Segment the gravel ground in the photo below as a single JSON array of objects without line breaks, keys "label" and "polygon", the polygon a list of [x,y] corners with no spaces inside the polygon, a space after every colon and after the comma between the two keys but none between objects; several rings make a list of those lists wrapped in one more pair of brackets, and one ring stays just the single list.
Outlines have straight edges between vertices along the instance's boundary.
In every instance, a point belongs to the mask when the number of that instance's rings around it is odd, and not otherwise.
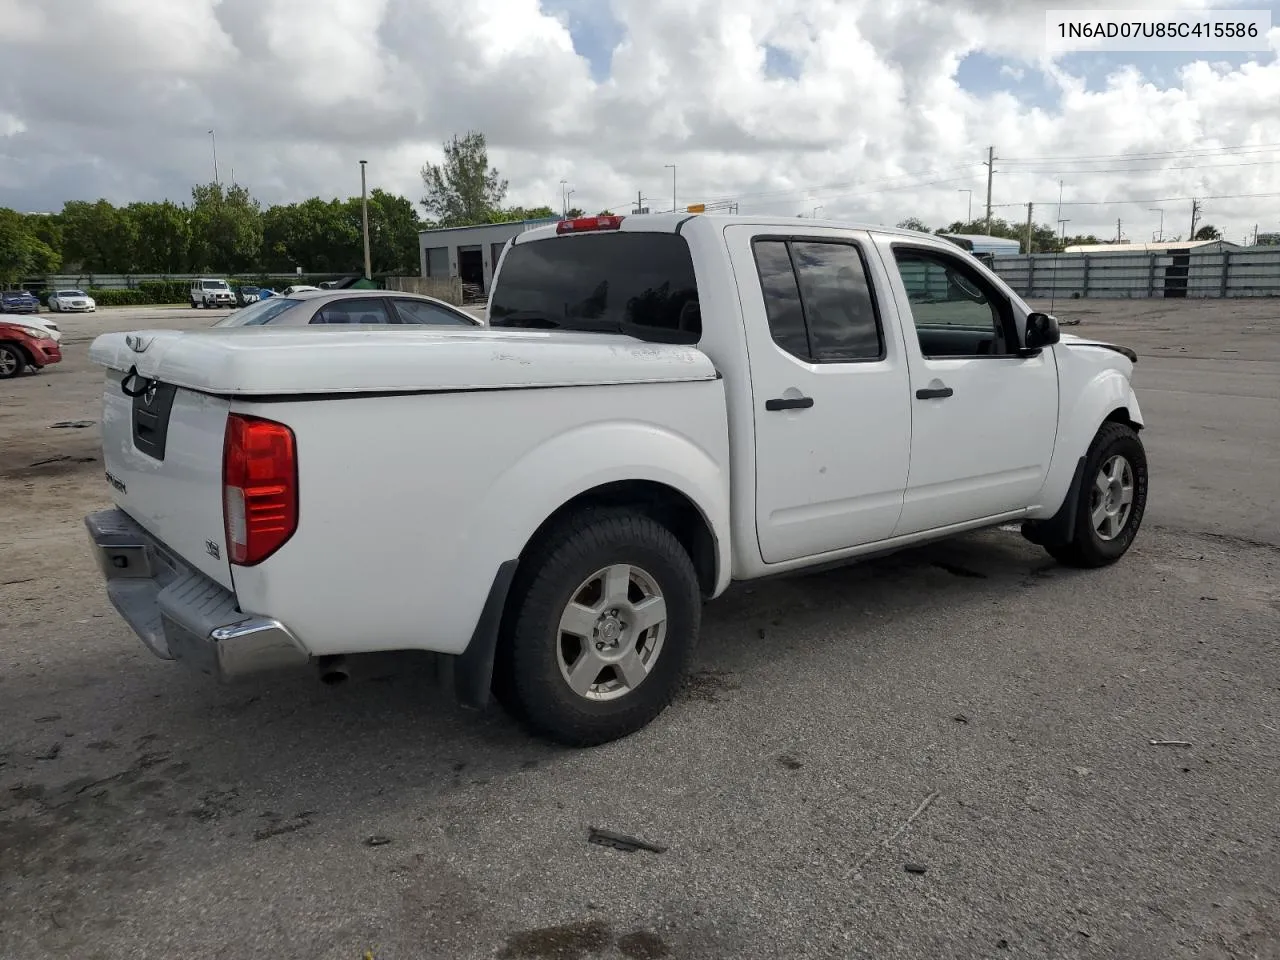
[{"label": "gravel ground", "polygon": [[[468,714],[435,696],[423,665],[405,657],[368,660],[344,687],[324,688],[310,674],[217,688],[149,655],[112,612],[84,545],[81,516],[108,504],[95,425],[54,428],[59,421],[96,421],[101,384],[85,353],[98,330],[209,323],[205,312],[120,310],[64,319],[66,362],[0,386],[0,952],[0,958],[436,958],[1045,957],[1208,958],[1280,957],[1280,320],[1274,303],[1072,302],[1055,306],[1074,331],[1135,346],[1153,475],[1147,523],[1130,555],[1111,570],[1083,573],[1060,568],[1013,532],[998,530],[842,570],[737,588],[708,607],[697,669],[676,706],[636,737],[591,751],[564,751],[530,739],[499,712]],[[586,842],[591,826],[625,832],[666,848],[628,853]]]}]

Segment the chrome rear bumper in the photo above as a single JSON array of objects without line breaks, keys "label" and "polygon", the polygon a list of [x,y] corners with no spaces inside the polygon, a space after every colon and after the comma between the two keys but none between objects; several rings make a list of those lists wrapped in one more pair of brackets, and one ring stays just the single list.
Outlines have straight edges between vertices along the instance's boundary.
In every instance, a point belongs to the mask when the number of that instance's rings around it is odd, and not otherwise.
[{"label": "chrome rear bumper", "polygon": [[223,682],[267,670],[304,665],[311,659],[303,646],[284,624],[269,618],[250,617],[238,609],[235,595],[170,553],[121,510],[112,509],[85,516],[85,523],[97,562],[106,580],[108,597],[118,611],[152,653],[163,659],[178,660]]}]

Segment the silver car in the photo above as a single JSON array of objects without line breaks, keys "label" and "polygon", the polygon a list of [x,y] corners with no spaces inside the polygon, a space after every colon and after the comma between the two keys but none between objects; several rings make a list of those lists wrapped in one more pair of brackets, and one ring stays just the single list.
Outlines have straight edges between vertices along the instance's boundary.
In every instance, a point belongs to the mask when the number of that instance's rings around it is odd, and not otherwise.
[{"label": "silver car", "polygon": [[272,296],[248,305],[214,324],[218,327],[270,325],[401,325],[484,326],[482,319],[441,300],[421,295],[393,291],[367,290],[320,290],[302,291],[286,296]]}]

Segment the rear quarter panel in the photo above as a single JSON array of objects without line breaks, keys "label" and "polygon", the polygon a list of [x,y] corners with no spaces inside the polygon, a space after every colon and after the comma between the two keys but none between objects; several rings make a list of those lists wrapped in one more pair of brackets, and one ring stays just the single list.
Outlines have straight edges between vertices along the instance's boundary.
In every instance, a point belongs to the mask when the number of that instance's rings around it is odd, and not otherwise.
[{"label": "rear quarter panel", "polygon": [[616,480],[649,479],[682,491],[701,509],[718,537],[722,586],[728,577],[729,454],[722,381],[449,393],[274,403],[235,403],[234,410],[285,422],[295,431],[299,465],[300,521],[295,537],[259,567],[234,568],[235,587],[242,609],[286,622],[314,655],[404,649],[459,653],[467,646],[500,563],[517,557],[537,527],[560,506],[585,490]]}]

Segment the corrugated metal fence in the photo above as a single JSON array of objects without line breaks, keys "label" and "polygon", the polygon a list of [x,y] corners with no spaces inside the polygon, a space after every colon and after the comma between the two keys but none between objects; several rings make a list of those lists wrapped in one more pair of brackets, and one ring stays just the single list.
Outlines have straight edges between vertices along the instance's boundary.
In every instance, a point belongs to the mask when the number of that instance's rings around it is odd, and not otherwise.
[{"label": "corrugated metal fence", "polygon": [[1280,296],[1280,249],[1268,248],[1199,253],[1171,251],[1162,253],[1046,254],[995,257],[992,268],[1020,295],[1030,298],[1214,298]]}]

